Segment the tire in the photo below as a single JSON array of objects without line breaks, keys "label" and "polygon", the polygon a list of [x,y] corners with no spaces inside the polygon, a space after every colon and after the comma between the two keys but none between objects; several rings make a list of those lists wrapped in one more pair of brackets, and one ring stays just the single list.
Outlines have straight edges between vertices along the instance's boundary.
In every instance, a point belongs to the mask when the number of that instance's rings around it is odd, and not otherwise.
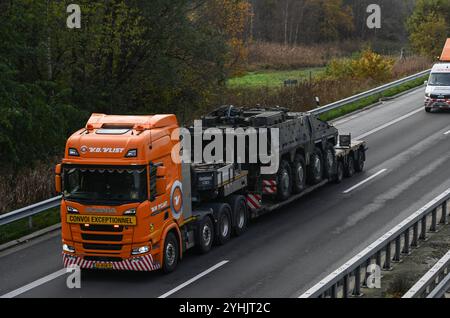
[{"label": "tire", "polygon": [[425,110],[427,113],[431,113],[431,108],[426,107]]},{"label": "tire", "polygon": [[320,183],[323,179],[323,161],[322,152],[317,147],[311,157],[311,160],[309,168],[309,175],[308,179],[310,184],[313,185]]},{"label": "tire", "polygon": [[292,172],[293,180],[292,191],[296,194],[298,194],[304,191],[306,187],[306,169],[305,160],[303,156],[304,155],[297,154],[292,165]]},{"label": "tire", "polygon": [[233,217],[232,228],[235,236],[239,236],[246,232],[248,226],[248,222],[249,218],[247,205],[245,197],[241,195],[235,195],[230,198],[229,203],[232,209]]},{"label": "tire", "polygon": [[163,265],[162,267],[164,272],[166,273],[170,273],[174,271],[178,263],[179,255],[179,244],[177,239],[173,232],[169,232],[166,237],[164,245]]},{"label": "tire", "polygon": [[291,196],[292,192],[292,178],[291,169],[289,164],[286,160],[282,160],[280,166],[277,176],[277,200],[282,201],[286,200]]},{"label": "tire", "polygon": [[363,150],[361,149],[359,150],[358,151],[358,157],[356,161],[355,162],[355,170],[357,173],[361,173],[364,169],[365,163],[365,155]]},{"label": "tire", "polygon": [[223,245],[227,243],[231,239],[232,225],[231,212],[231,208],[229,204],[218,204],[216,212],[217,219],[215,240],[218,245]]},{"label": "tire", "polygon": [[345,168],[345,174],[344,174],[346,178],[350,178],[354,176],[355,172],[355,162],[353,154],[352,154],[348,156],[347,160],[347,164]]},{"label": "tire", "polygon": [[214,238],[214,226],[212,221],[210,217],[206,216],[199,222],[196,234],[196,240],[197,250],[200,254],[204,254],[208,253],[211,249],[213,244]]},{"label": "tire", "polygon": [[337,170],[336,175],[334,181],[338,184],[342,183],[342,182],[344,178],[344,165],[342,161],[343,160],[338,160],[337,163]]},{"label": "tire", "polygon": [[335,174],[336,168],[336,155],[334,147],[332,145],[328,143],[326,146],[324,156],[324,160],[323,164],[324,168],[324,177],[327,179],[332,180]]}]

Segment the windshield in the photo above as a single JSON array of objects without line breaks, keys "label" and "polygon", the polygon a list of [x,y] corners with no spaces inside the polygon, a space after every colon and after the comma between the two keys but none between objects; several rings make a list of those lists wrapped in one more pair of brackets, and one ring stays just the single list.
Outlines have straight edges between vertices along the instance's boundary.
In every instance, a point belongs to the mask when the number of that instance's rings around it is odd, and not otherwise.
[{"label": "windshield", "polygon": [[144,202],[147,198],[147,187],[146,168],[100,168],[64,167],[64,186],[63,193],[65,198],[71,200],[80,200],[97,202],[100,204],[123,204],[133,202]]},{"label": "windshield", "polygon": [[450,86],[450,73],[433,73],[432,75],[431,73],[430,79],[428,84],[432,86]]}]

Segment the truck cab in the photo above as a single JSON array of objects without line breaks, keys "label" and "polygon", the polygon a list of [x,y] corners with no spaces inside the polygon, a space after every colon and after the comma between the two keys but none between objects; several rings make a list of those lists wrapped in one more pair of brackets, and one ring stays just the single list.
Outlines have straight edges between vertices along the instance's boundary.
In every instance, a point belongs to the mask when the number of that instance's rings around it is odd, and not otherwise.
[{"label": "truck cab", "polygon": [[[88,269],[94,268],[124,270],[147,271],[161,268],[163,263],[170,267],[170,261],[163,262],[163,247],[171,243],[170,253],[181,253],[179,246],[181,239],[179,228],[186,220],[181,212],[182,204],[181,165],[174,163],[171,157],[171,152],[176,141],[171,139],[171,133],[179,127],[175,115],[141,116],[109,116],[101,114],[93,114],[85,127],[72,135],[67,142],[64,159],[56,169],[56,185],[63,197],[61,205],[63,260],[66,267],[73,265]],[[167,255],[169,261],[179,259],[173,255]]]}]

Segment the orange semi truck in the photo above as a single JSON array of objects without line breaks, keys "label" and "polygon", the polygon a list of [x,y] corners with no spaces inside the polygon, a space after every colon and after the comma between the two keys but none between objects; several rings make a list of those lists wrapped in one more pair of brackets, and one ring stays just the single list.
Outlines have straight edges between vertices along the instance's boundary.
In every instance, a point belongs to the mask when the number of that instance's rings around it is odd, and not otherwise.
[{"label": "orange semi truck", "polygon": [[[200,253],[206,253],[215,245],[225,244],[234,235],[241,235],[246,231],[249,220],[281,207],[332,181],[339,182],[363,170],[367,149],[364,141],[352,141],[349,135],[339,136],[337,129],[309,113],[293,113],[281,108],[269,108],[241,109],[226,105],[201,119],[202,128],[192,127],[187,130],[194,134],[186,137],[180,133],[176,115],[135,116],[113,116],[93,114],[84,128],[73,134],[67,142],[64,159],[56,168],[56,190],[63,195],[61,207],[63,263],[65,267],[76,265],[84,269],[97,269],[147,271],[161,269],[172,273],[188,248],[196,247]],[[257,134],[277,131],[276,170],[269,174],[262,174],[260,169],[268,164],[259,160],[247,163],[245,159],[219,162],[187,162],[178,159],[188,150],[192,159],[209,146],[203,140],[192,150],[180,149],[181,140],[191,138],[193,143],[198,135],[206,134],[213,129],[224,132],[232,128],[251,130]],[[250,145],[234,147],[236,152],[245,148],[244,157],[249,158],[255,144],[262,145],[260,136]],[[269,139],[268,146],[273,146],[274,139]],[[252,138],[249,133],[242,141]],[[178,153],[179,158],[174,158],[174,153]]]}]

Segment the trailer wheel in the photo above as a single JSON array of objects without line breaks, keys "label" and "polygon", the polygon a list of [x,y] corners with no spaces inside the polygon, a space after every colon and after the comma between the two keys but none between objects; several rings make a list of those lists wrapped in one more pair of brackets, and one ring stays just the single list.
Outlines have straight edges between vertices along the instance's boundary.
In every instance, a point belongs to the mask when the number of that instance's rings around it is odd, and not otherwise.
[{"label": "trailer wheel", "polygon": [[293,174],[293,192],[297,194],[301,193],[305,188],[306,186],[306,176],[305,161],[303,155],[298,154],[295,158],[293,164],[292,170]]},{"label": "trailer wheel", "polygon": [[353,154],[350,154],[347,159],[347,164],[345,168],[345,177],[350,178],[354,176],[355,172],[355,162]]},{"label": "trailer wheel", "polygon": [[231,208],[229,204],[222,203],[217,206],[217,216],[216,237],[216,241],[218,245],[224,245],[229,241],[231,237],[232,227],[231,212]]},{"label": "trailer wheel", "polygon": [[337,163],[337,170],[335,178],[335,183],[339,184],[342,183],[342,182],[344,178],[344,165],[342,161],[343,160],[338,160]]},{"label": "trailer wheel", "polygon": [[163,271],[166,273],[170,273],[174,271],[178,263],[179,253],[179,246],[178,241],[175,236],[173,232],[169,232],[166,237],[164,245],[164,249],[163,254],[164,252],[163,261]]},{"label": "trailer wheel", "polygon": [[240,195],[235,195],[230,198],[229,203],[232,209],[233,213],[233,231],[236,236],[240,236],[247,230],[248,222],[248,212],[246,200],[244,196]]},{"label": "trailer wheel", "polygon": [[328,143],[326,146],[324,156],[324,177],[330,180],[332,179],[335,173],[336,168],[336,155],[334,147],[330,144]]},{"label": "trailer wheel", "polygon": [[361,149],[359,149],[357,155],[358,155],[358,159],[355,162],[355,168],[356,172],[360,173],[361,172],[364,170],[365,160],[365,155],[363,150]]},{"label": "trailer wheel", "polygon": [[287,200],[291,195],[292,188],[291,169],[289,164],[286,160],[282,160],[280,166],[277,176],[277,199],[281,201]]},{"label": "trailer wheel", "polygon": [[213,223],[210,217],[209,216],[205,216],[199,223],[197,228],[196,237],[197,249],[199,253],[204,254],[208,253],[211,250],[214,238],[214,228]]},{"label": "trailer wheel", "polygon": [[311,156],[311,160],[309,168],[309,183],[313,185],[320,183],[323,179],[323,164],[322,153],[320,149],[316,148]]}]

